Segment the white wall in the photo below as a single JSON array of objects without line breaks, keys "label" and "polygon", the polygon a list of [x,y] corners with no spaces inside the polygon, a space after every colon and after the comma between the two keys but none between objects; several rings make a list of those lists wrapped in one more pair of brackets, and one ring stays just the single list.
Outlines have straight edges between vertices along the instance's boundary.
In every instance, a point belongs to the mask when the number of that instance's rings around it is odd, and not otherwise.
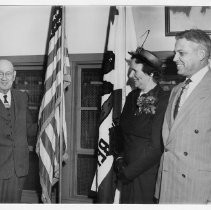
[{"label": "white wall", "polygon": [[43,54],[45,53],[45,49],[47,37],[48,28],[50,12],[50,6],[0,6],[0,54],[1,56],[16,55],[30,55]]},{"label": "white wall", "polygon": [[67,22],[68,50],[72,53],[102,53],[104,50],[105,41],[106,37],[106,32],[108,23],[109,7],[110,6],[68,6],[66,11],[67,17],[66,16]]},{"label": "white wall", "polygon": [[136,30],[139,45],[143,44],[144,38],[147,36],[140,37],[148,30],[150,30],[149,36],[144,44],[144,48],[153,51],[173,50],[174,48],[175,38],[171,36],[166,37],[165,34],[165,10],[164,6],[137,6],[133,8],[133,13]]},{"label": "white wall", "polygon": [[[0,6],[0,56],[21,55],[41,55],[45,54],[50,12],[51,6],[46,6]],[[103,53],[105,42],[106,30],[108,21],[109,5],[105,6],[82,6],[66,6],[66,23],[69,53],[73,54],[78,53]],[[165,50],[173,50],[174,44],[174,37],[165,37],[165,29],[164,25],[165,21],[164,6],[157,7],[152,6],[133,7],[133,11],[137,34],[140,36],[148,29],[152,30],[144,46],[146,49],[154,51]],[[142,43],[143,38],[138,41]]]}]

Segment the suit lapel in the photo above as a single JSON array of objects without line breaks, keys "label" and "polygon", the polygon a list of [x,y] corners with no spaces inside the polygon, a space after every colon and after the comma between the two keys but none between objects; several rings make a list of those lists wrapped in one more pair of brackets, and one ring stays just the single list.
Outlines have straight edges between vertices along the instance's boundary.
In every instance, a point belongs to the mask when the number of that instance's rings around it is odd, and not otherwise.
[{"label": "suit lapel", "polygon": [[15,91],[12,89],[11,92],[11,108],[15,107],[14,108],[14,120],[13,121],[15,125],[16,115],[16,114],[18,110],[18,105],[17,107],[18,103],[17,105],[18,98]]},{"label": "suit lapel", "polygon": [[[195,88],[193,91],[184,103],[177,115],[176,119],[174,121],[173,115],[175,104],[177,97],[180,91],[179,91],[182,84],[179,86],[174,98],[172,100],[171,117],[171,121],[170,134],[168,135],[173,135],[173,134],[176,130],[176,129],[181,123],[185,121],[185,118],[188,113],[195,107],[199,107],[202,102],[203,104],[203,99],[209,96],[210,95],[211,85],[211,72],[209,69],[208,71],[197,86]],[[169,138],[167,142],[168,143],[174,138]]]},{"label": "suit lapel", "polygon": [[183,81],[180,85],[179,83],[178,90],[177,88],[172,96],[172,103],[170,115],[171,123],[171,127],[172,127],[175,120],[174,117],[174,111],[176,103],[177,100],[181,91],[181,89],[184,84],[184,83]]},{"label": "suit lapel", "polygon": [[176,100],[178,98],[181,88],[183,85],[183,83],[180,84],[176,87],[175,88],[172,92],[169,100],[169,104],[166,112],[166,118],[169,129],[170,130],[174,122],[174,118],[173,116]]},{"label": "suit lapel", "polygon": [[7,119],[7,115],[5,106],[4,105],[0,99],[0,116],[6,119]]}]

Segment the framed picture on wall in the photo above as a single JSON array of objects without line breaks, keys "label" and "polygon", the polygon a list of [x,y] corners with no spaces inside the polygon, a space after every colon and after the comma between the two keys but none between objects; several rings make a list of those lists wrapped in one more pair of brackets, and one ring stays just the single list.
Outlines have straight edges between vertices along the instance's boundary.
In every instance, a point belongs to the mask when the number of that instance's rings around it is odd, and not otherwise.
[{"label": "framed picture on wall", "polygon": [[194,28],[200,29],[204,30],[207,34],[211,34],[211,22],[210,24],[211,16],[211,7],[209,6],[172,6],[170,7],[165,7],[165,35],[168,36],[173,36],[177,33],[184,30]]}]

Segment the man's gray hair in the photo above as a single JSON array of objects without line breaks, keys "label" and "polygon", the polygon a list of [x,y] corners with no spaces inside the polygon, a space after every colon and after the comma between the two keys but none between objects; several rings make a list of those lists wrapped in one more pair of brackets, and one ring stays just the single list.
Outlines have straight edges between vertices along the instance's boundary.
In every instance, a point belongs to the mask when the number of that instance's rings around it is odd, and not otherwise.
[{"label": "man's gray hair", "polygon": [[198,29],[189,29],[191,30],[187,30],[180,32],[175,36],[176,40],[184,38],[189,41],[191,41],[200,45],[201,45],[206,52],[207,57],[210,58],[211,54],[211,40],[209,36],[205,31]]}]

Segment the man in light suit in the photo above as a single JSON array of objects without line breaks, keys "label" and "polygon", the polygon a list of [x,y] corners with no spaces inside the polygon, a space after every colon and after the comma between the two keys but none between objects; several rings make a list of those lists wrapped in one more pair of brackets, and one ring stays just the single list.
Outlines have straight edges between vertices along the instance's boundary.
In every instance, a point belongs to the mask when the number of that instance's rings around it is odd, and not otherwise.
[{"label": "man in light suit", "polygon": [[172,90],[165,116],[163,127],[163,132],[164,152],[162,156],[156,186],[155,197],[159,199],[159,203],[178,203],[182,204],[187,203],[209,203],[211,200],[211,73],[208,60],[209,62],[211,47],[211,41],[209,36],[203,31],[195,29],[180,32],[176,37],[174,62],[176,62],[178,74],[186,77],[186,81],[178,85]]},{"label": "man in light suit", "polygon": [[29,163],[29,153],[27,139],[27,133],[32,135],[36,133],[37,125],[32,123],[32,119],[28,111],[27,106],[27,102],[28,98],[26,93],[16,90],[12,89],[12,85],[15,79],[16,75],[13,65],[10,61],[6,60],[0,60],[0,203],[19,203],[21,200],[21,196],[24,183],[26,177],[28,173]]}]

